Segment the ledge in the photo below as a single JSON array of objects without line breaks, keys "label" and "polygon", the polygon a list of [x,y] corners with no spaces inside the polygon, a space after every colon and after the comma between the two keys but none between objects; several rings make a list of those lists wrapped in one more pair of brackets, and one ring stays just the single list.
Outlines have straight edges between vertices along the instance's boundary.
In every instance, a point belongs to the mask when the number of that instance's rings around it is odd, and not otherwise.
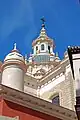
[{"label": "ledge", "polygon": [[38,111],[49,115],[52,116],[59,118],[63,120],[77,120],[77,116],[76,116],[75,112],[68,109],[64,108],[60,106],[54,105],[48,102],[37,97],[35,97],[33,96],[20,91],[10,88],[1,84],[0,85],[0,96],[4,98],[3,99],[10,101],[14,103],[17,103],[18,104],[32,109]]}]

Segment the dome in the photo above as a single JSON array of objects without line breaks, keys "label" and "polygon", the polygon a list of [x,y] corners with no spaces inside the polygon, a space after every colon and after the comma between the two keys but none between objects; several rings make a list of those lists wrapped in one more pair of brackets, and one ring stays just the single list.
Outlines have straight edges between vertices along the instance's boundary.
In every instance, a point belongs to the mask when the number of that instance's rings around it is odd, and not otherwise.
[{"label": "dome", "polygon": [[24,60],[23,56],[19,53],[15,52],[13,52],[9,53],[5,58],[4,61],[9,60],[15,60],[13,59],[24,61]]},{"label": "dome", "polygon": [[44,22],[43,22],[41,30],[39,35],[34,41],[33,39],[32,45],[33,47],[38,43],[48,42],[52,47],[53,45],[53,48],[55,48],[55,44],[53,39],[49,37],[48,36],[46,32],[45,26]]},{"label": "dome", "polygon": [[34,41],[33,39],[32,46],[35,46],[38,42],[42,43],[40,42],[47,42],[52,45],[55,46],[53,39],[52,40],[49,36],[48,38],[46,31],[44,27],[43,26],[40,32],[40,34]]},{"label": "dome", "polygon": [[27,69],[27,65],[26,67],[24,58],[19,52],[16,48],[16,42],[14,45],[14,49],[5,57],[4,62],[1,67],[2,72],[7,66],[17,65],[15,66],[17,66],[23,70],[25,73]]},{"label": "dome", "polygon": [[23,57],[16,48],[16,44],[14,44],[14,49],[10,52],[12,53],[10,53],[5,57],[4,62],[8,60],[19,60],[24,62],[24,58]]}]

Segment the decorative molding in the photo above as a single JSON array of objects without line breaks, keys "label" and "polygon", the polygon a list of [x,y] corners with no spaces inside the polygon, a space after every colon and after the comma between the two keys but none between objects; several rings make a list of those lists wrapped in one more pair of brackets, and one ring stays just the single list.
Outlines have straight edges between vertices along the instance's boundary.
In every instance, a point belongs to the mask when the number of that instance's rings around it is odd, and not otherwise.
[{"label": "decorative molding", "polygon": [[[58,77],[63,76],[61,75],[66,73],[65,72],[66,66],[69,66],[70,62],[69,64],[69,58],[68,57],[64,59],[59,63],[59,64],[52,69],[51,69],[40,79],[38,79],[39,81],[39,87],[43,87],[48,84],[52,81],[53,81],[53,77],[55,80],[57,76]],[[37,81],[37,78],[36,78],[30,74],[29,75],[26,73],[27,76],[31,77],[33,83],[34,79],[36,80],[34,81]],[[53,61],[53,63],[54,63],[54,62]],[[39,65],[40,65],[40,64],[39,63]],[[32,86],[31,85],[31,87],[32,87]]]},{"label": "decorative molding", "polygon": [[2,70],[6,69],[7,65],[9,67],[11,65],[18,65],[22,70],[23,68],[23,70],[26,74],[27,67],[25,63],[21,61],[15,61],[17,60],[13,61],[14,60],[10,61],[7,61],[3,63],[1,67],[1,71],[4,71]]},{"label": "decorative molding", "polygon": [[4,97],[2,98],[9,101],[10,101],[14,103],[16,103],[23,106],[30,108],[34,110],[39,111],[46,114],[59,118],[63,120],[77,120],[77,118],[75,112],[67,109],[60,106],[53,105],[50,103],[37,97],[35,97],[33,96],[20,91],[10,88],[1,84],[0,85],[0,96]]}]

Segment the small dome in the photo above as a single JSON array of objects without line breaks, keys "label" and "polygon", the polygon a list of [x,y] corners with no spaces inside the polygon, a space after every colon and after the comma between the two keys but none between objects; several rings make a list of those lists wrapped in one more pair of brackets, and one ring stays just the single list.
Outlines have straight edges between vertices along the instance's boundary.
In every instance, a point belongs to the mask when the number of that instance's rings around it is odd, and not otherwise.
[{"label": "small dome", "polygon": [[15,59],[18,60],[24,61],[24,60],[23,56],[19,53],[15,52],[12,52],[10,53],[5,57],[4,61],[9,60]]},{"label": "small dome", "polygon": [[23,57],[16,48],[16,44],[14,44],[14,49],[10,52],[12,53],[10,53],[5,57],[4,61],[11,60],[17,60],[24,61],[24,58]]},{"label": "small dome", "polygon": [[48,42],[49,44],[49,45],[53,46],[53,50],[55,48],[55,44],[53,39],[49,37],[48,36],[46,32],[45,26],[43,18],[41,19],[43,22],[42,27],[39,35],[34,41],[33,39],[32,45],[33,47],[38,43]]}]

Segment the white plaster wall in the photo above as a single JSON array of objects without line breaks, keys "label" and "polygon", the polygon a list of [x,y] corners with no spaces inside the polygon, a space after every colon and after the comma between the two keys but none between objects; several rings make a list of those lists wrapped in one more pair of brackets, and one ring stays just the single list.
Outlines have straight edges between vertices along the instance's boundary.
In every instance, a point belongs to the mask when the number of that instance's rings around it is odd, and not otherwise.
[{"label": "white plaster wall", "polygon": [[65,71],[65,73],[67,76],[70,71],[71,73],[71,66],[70,65],[71,64],[67,65]]},{"label": "white plaster wall", "polygon": [[50,47],[50,52],[53,53],[53,47]]},{"label": "white plaster wall", "polygon": [[48,44],[49,43],[45,42],[45,50],[48,51]]},{"label": "white plaster wall", "polygon": [[[75,77],[75,82],[76,82],[76,90],[79,90],[80,89],[80,54],[73,54],[73,68],[74,68],[74,77]],[[76,60],[74,60],[76,58]],[[77,59],[77,58],[79,58]],[[79,95],[80,95],[80,94]]]},{"label": "white plaster wall", "polygon": [[13,65],[12,66],[6,67],[3,72],[2,75],[2,84],[4,84],[5,85],[13,88],[16,89],[23,91],[24,89],[24,74],[23,70],[22,70],[19,68],[17,67],[19,66]]},{"label": "white plaster wall", "polygon": [[53,78],[52,82],[51,82],[48,84],[44,86],[40,89],[40,95],[41,95],[46,92],[50,90],[56,86],[60,83],[65,80],[65,76],[63,75],[55,79]]}]

